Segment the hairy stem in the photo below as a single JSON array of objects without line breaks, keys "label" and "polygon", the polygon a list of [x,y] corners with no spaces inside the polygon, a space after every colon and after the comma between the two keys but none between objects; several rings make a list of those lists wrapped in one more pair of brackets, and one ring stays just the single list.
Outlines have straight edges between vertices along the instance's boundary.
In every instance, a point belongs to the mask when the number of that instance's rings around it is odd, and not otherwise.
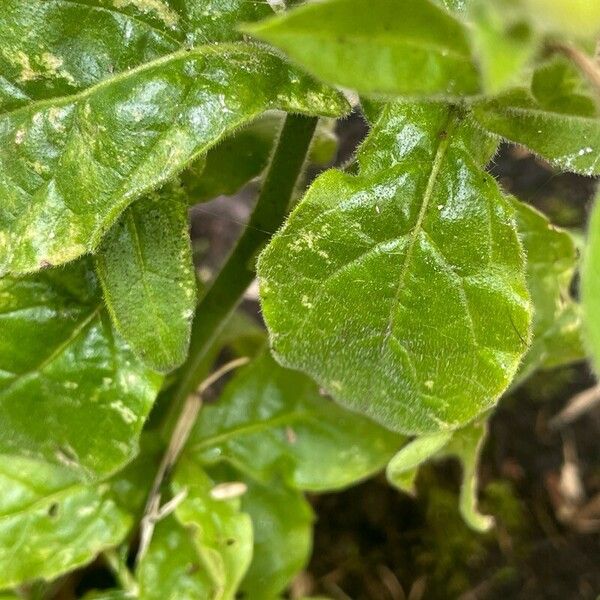
[{"label": "hairy stem", "polygon": [[203,367],[205,356],[255,276],[255,265],[258,254],[272,235],[281,225],[288,211],[293,192],[302,170],[317,122],[316,118],[288,114],[285,121],[256,205],[245,230],[214,282],[200,302],[196,311],[193,326],[189,357],[179,371],[179,383],[174,399],[175,404],[183,402],[197,387],[205,376]]}]

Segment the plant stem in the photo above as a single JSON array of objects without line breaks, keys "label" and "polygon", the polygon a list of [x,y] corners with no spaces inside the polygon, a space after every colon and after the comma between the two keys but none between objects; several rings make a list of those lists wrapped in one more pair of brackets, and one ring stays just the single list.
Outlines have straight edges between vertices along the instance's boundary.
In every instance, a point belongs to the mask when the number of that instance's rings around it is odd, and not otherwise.
[{"label": "plant stem", "polygon": [[579,49],[572,45],[564,43],[553,43],[550,48],[565,55],[580,71],[586,78],[595,91],[598,96],[600,96],[600,65],[595,58],[589,56]]},{"label": "plant stem", "polygon": [[303,167],[318,119],[295,115],[287,115],[256,205],[246,228],[219,274],[198,305],[193,324],[189,356],[186,362],[180,369],[179,383],[173,400],[175,404],[181,403],[194,391],[204,377],[203,360],[211,345],[238,304],[255,275],[255,265],[258,254],[272,235],[282,224],[290,206],[293,193]]}]

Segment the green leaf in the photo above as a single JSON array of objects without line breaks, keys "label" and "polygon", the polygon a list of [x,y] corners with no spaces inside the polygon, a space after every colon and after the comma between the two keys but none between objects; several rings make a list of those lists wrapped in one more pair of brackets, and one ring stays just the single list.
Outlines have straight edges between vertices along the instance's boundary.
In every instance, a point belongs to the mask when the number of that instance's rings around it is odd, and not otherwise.
[{"label": "green leaf", "polygon": [[470,9],[471,25],[469,30],[480,68],[483,87],[487,94],[497,93],[512,85],[520,84],[525,70],[538,48],[539,38],[522,19],[521,11],[513,10],[514,0],[497,0],[493,2],[486,0],[478,0],[471,3]]},{"label": "green leaf", "polygon": [[278,477],[294,488],[316,491],[335,489],[349,485],[372,474],[382,468],[404,441],[403,437],[386,430],[367,419],[344,410],[320,394],[317,386],[307,377],[299,373],[282,368],[265,352],[237,374],[228,385],[217,403],[203,408],[190,439],[189,450],[203,462],[208,464],[224,460],[256,479],[266,482]]},{"label": "green leaf", "polygon": [[185,360],[189,344],[192,320],[196,304],[196,279],[188,230],[187,205],[176,186],[169,186],[160,192],[138,201],[126,210],[122,218],[107,234],[96,258],[96,270],[103,289],[105,302],[117,330],[146,365],[158,371],[167,372],[177,367]]},{"label": "green leaf", "polygon": [[420,95],[455,96],[476,94],[479,87],[477,70],[471,59],[471,54],[465,27],[449,13],[427,0],[404,0],[401,5],[395,0],[327,0],[320,2],[308,3],[296,9],[254,25],[246,25],[243,30],[282,49],[294,60],[325,81],[357,90],[360,94],[391,95]]},{"label": "green leaf", "polygon": [[251,516],[254,530],[254,553],[251,565],[240,587],[243,597],[255,600],[272,600],[279,597],[294,577],[309,561],[312,545],[312,525],[314,517],[311,507],[302,494],[281,485],[272,485],[266,486],[247,481],[249,490],[242,497],[242,509]]},{"label": "green leaf", "polygon": [[[249,516],[241,512],[239,496],[230,497],[229,492],[218,495],[214,481],[190,458],[182,458],[173,479],[173,493],[187,492],[187,496],[175,511],[178,521],[192,531],[198,554],[204,567],[210,576],[215,586],[215,590],[211,598],[218,599],[234,598],[238,586],[249,566],[252,555],[253,539],[252,524]],[[232,483],[223,482],[220,489]]]},{"label": "green leaf", "polygon": [[245,184],[262,173],[268,164],[275,138],[282,121],[282,115],[274,111],[270,111],[225,140],[208,152],[202,165],[195,165],[183,173],[182,181],[192,203],[204,202],[221,195],[233,195]]},{"label": "green leaf", "polygon": [[[186,170],[181,176],[182,182],[190,198],[191,203],[203,202],[221,195],[232,195],[239,191],[241,187],[253,179],[261,175],[267,166],[273,149],[274,142],[283,122],[283,114],[279,111],[269,111],[210,150],[206,156]],[[334,159],[337,148],[337,140],[331,124],[326,120],[320,120],[313,139],[309,160],[320,165],[327,164]]]},{"label": "green leaf", "polygon": [[395,431],[422,434],[461,426],[492,406],[511,380],[528,343],[531,311],[525,280],[525,260],[517,233],[513,208],[490,176],[481,169],[496,148],[460,111],[441,104],[393,104],[385,109],[359,154],[360,171],[358,177],[331,170],[320,176],[260,257],[258,267],[262,305],[275,356],[284,365],[305,371],[346,407],[365,413]]},{"label": "green leaf", "polygon": [[158,524],[147,553],[141,562],[137,573],[140,586],[140,597],[144,600],[161,599],[203,599],[220,600],[233,599],[238,586],[248,567],[252,556],[252,524],[249,516],[240,511],[240,497],[229,498],[221,485],[222,495],[217,495],[215,483],[190,457],[183,456],[173,478],[173,493],[186,493],[185,498],[177,508],[174,517],[169,517]]},{"label": "green leaf", "polygon": [[5,278],[0,280],[0,452],[30,456],[68,466],[86,476],[107,475],[129,461],[136,453],[139,434],[161,384],[161,378],[143,367],[112,329],[108,315],[103,310],[99,287],[87,261],[81,261],[63,269],[52,269],[20,279]]},{"label": "green leaf", "polygon": [[0,273],[22,273],[36,270],[47,264],[62,264],[96,248],[102,237],[127,206],[174,175],[228,133],[270,108],[335,116],[345,110],[345,100],[287,66],[276,56],[245,44],[212,45],[172,54],[101,82],[75,95],[39,102],[0,115],[0,269]]},{"label": "green leaf", "polygon": [[201,562],[192,532],[181,525],[171,514],[157,524],[148,551],[140,563],[136,573],[139,586],[139,600],[183,600],[212,599],[215,587],[208,573]]},{"label": "green leaf", "polygon": [[596,198],[588,229],[588,234],[582,271],[582,300],[584,320],[584,332],[586,341],[592,356],[596,371],[600,371],[600,200]]},{"label": "green leaf", "polygon": [[534,75],[531,91],[524,88],[515,89],[494,98],[479,102],[473,106],[474,115],[484,128],[513,142],[522,144],[561,169],[588,175],[600,175],[600,115],[595,103],[582,87],[580,78],[564,60],[556,60],[540,67]]},{"label": "green leaf", "polygon": [[571,296],[570,289],[577,264],[577,251],[573,238],[569,233],[554,226],[540,213],[528,205],[513,199],[513,205],[516,211],[519,230],[527,257],[527,281],[534,307],[533,334],[531,345],[522,362],[517,378],[521,381],[536,369],[542,367],[554,367],[585,358],[580,336],[581,322],[581,309]]},{"label": "green leaf", "polygon": [[40,99],[65,96],[84,89],[116,73],[121,73],[174,51],[211,42],[236,40],[240,37],[235,28],[239,22],[254,21],[273,13],[268,3],[258,0],[219,0],[218,4],[210,0],[154,0],[147,2],[136,0],[91,0],[87,2],[34,0],[4,0],[0,20],[0,112]]},{"label": "green leaf", "polygon": [[449,442],[455,432],[447,431],[440,432],[416,438],[400,450],[387,465],[386,470],[387,479],[396,487],[408,493],[414,493],[414,482],[418,467],[442,450]]},{"label": "green leaf", "polygon": [[36,578],[51,579],[89,562],[103,549],[116,545],[125,537],[134,521],[128,508],[123,506],[110,482],[93,485],[82,483],[70,469],[39,460],[4,454],[0,458],[0,487],[2,491],[0,498],[0,588],[11,587]]},{"label": "green leaf", "polygon": [[485,424],[472,424],[464,428],[450,433],[444,432],[428,436],[422,436],[416,439],[404,448],[391,460],[386,472],[389,482],[402,491],[412,492],[414,488],[414,479],[419,466],[430,459],[438,460],[450,456],[455,456],[461,461],[463,472],[459,500],[459,506],[461,514],[468,526],[477,531],[486,531],[493,526],[493,518],[478,512],[477,505],[477,467],[481,450],[486,439],[487,431]]}]

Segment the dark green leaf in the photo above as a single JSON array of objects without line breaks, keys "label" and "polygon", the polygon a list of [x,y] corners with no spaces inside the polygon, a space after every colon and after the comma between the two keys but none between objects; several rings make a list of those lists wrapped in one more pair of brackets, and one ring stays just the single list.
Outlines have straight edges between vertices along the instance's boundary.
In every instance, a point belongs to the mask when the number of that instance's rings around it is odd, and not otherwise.
[{"label": "dark green leaf", "polygon": [[0,452],[42,458],[54,463],[61,463],[88,475],[105,475],[115,470],[133,457],[137,449],[137,438],[160,386],[161,379],[141,365],[124,343],[112,330],[109,317],[103,309],[98,285],[87,262],[82,261],[63,269],[52,269],[21,279],[4,278],[0,280]]},{"label": "dark green leaf", "polygon": [[597,197],[588,228],[588,235],[582,272],[582,299],[584,318],[584,331],[586,340],[593,358],[596,371],[600,371],[600,202]]},{"label": "dark green leaf", "polygon": [[515,89],[490,100],[484,100],[474,105],[474,114],[481,124],[490,131],[502,136],[510,141],[525,145],[534,152],[562,169],[588,175],[600,174],[600,114],[593,100],[581,87],[578,75],[563,61],[554,61],[539,68],[534,75],[531,92],[524,88]]},{"label": "dark green leaf", "polygon": [[342,404],[369,415],[390,428],[407,433],[427,433],[463,425],[493,405],[510,382],[528,345],[531,309],[525,283],[525,262],[510,202],[505,199],[494,180],[481,170],[496,148],[461,112],[441,104],[397,104],[386,107],[359,155],[360,173],[357,177],[331,170],[319,177],[260,258],[258,268],[263,310],[276,357],[285,365],[306,371]]},{"label": "dark green leaf", "polygon": [[521,364],[518,379],[522,380],[538,367],[554,367],[584,358],[580,335],[581,321],[581,307],[574,301],[570,293],[570,288],[577,263],[577,252],[573,239],[569,233],[553,226],[541,213],[517,200],[512,200],[516,211],[519,230],[527,257],[527,281],[534,307],[533,336],[531,345]]},{"label": "dark green leaf", "polygon": [[36,270],[48,264],[61,264],[96,248],[102,237],[128,205],[175,174],[226,134],[270,108],[280,108],[290,111],[336,115],[345,110],[345,100],[295,70],[288,67],[276,56],[245,44],[215,45],[176,53],[100,82],[76,95],[32,104],[0,115],[0,273],[21,273]]},{"label": "dark green leaf", "polygon": [[400,4],[395,0],[328,0],[320,2],[308,3],[294,10],[255,25],[246,26],[244,30],[282,49],[293,59],[324,80],[354,89],[363,94],[388,95],[415,95],[419,94],[453,96],[476,93],[479,87],[477,71],[472,61],[465,27],[450,14],[427,0],[405,0]]},{"label": "dark green leaf", "polygon": [[309,559],[312,545],[312,525],[314,518],[310,505],[298,491],[291,490],[281,485],[265,486],[248,481],[248,492],[242,496],[242,509],[248,513],[252,520],[254,532],[254,553],[251,565],[240,587],[243,597],[255,600],[272,600],[279,597],[297,573],[305,566]]},{"label": "dark green leaf", "polygon": [[160,192],[144,198],[127,209],[119,222],[115,224],[104,239],[96,259],[96,270],[103,288],[105,303],[117,329],[131,347],[150,368],[165,372],[172,370],[185,360],[189,343],[192,320],[196,303],[196,280],[188,231],[187,205],[176,186],[169,186]]},{"label": "dark green leaf", "polygon": [[190,450],[204,462],[209,463],[225,460],[257,479],[267,482],[278,476],[294,487],[314,491],[344,487],[368,476],[382,468],[404,441],[403,437],[388,431],[365,418],[346,411],[321,395],[316,385],[307,376],[281,367],[265,352],[250,365],[239,372],[227,387],[217,403],[203,408],[190,441]]}]

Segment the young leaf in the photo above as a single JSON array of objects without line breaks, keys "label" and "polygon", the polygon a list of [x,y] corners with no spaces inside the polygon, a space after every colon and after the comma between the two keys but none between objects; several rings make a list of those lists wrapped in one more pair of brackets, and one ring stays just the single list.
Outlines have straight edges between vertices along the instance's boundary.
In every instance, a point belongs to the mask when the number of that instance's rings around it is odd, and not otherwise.
[{"label": "young leaf", "polygon": [[401,449],[392,459],[388,464],[386,468],[386,474],[389,481],[399,489],[408,493],[414,493],[414,482],[417,472],[419,466],[437,454],[448,444],[454,433],[450,431],[443,431],[432,434],[418,437]]},{"label": "young leaf", "polygon": [[382,468],[404,441],[403,437],[386,430],[365,418],[346,411],[322,396],[317,386],[305,375],[282,368],[265,352],[237,374],[224,391],[217,404],[203,407],[190,440],[189,449],[201,462],[210,463],[226,460],[243,472],[265,482],[280,477],[295,488],[314,491],[335,489],[349,485],[372,474]]},{"label": "young leaf", "polygon": [[513,199],[520,234],[527,257],[527,280],[534,308],[533,331],[532,343],[520,366],[518,380],[523,380],[536,369],[542,367],[554,367],[584,358],[580,335],[581,321],[581,310],[579,304],[574,301],[570,293],[570,288],[577,263],[577,252],[574,241],[569,233],[555,227],[540,213],[528,205]]},{"label": "young leaf", "polygon": [[312,525],[314,516],[310,505],[298,491],[293,491],[282,485],[272,485],[264,486],[254,482],[248,482],[248,492],[242,496],[242,509],[250,515],[254,530],[254,552],[252,562],[240,588],[243,597],[255,600],[271,600],[279,597],[297,573],[305,566],[309,559],[312,545]]},{"label": "young leaf", "polygon": [[594,100],[581,89],[580,78],[564,60],[556,60],[539,68],[534,75],[531,91],[521,88],[514,89],[499,96],[476,103],[473,108],[474,114],[483,127],[513,142],[525,145],[537,154],[564,170],[590,175],[600,174],[600,114]]},{"label": "young leaf", "polygon": [[80,481],[72,470],[40,460],[5,454],[0,457],[0,485],[2,492],[0,499],[0,588],[14,586],[37,578],[52,579],[91,561],[100,551],[120,543],[125,537],[133,523],[132,517],[142,504],[144,491],[149,480],[146,460],[136,461],[135,470],[129,469],[114,480],[99,484],[87,484]]},{"label": "young leaf", "polygon": [[520,11],[511,10],[514,3],[510,0],[498,0],[494,2],[487,0],[476,0],[471,3],[470,8],[471,26],[469,30],[481,72],[482,86],[486,93],[491,94],[498,93],[511,85],[520,84],[525,70],[538,48],[539,38],[522,18]]},{"label": "young leaf", "polygon": [[296,9],[254,25],[248,25],[243,30],[282,49],[294,60],[325,81],[354,89],[365,95],[416,95],[455,96],[476,94],[479,87],[477,70],[472,60],[465,27],[449,13],[427,0],[405,0],[400,4],[395,0],[327,0],[322,2],[308,3]]},{"label": "young leaf", "polygon": [[528,344],[531,309],[525,283],[524,260],[511,205],[481,167],[496,149],[459,110],[440,104],[391,104],[385,109],[359,154],[360,171],[358,177],[331,170],[317,179],[280,232],[276,234],[260,258],[258,268],[263,311],[276,357],[285,365],[308,372],[341,404],[365,413],[391,429],[407,433],[427,433],[463,425],[494,404],[509,383]]},{"label": "young leaf", "polygon": [[214,598],[215,585],[201,562],[192,532],[181,525],[173,515],[169,515],[157,524],[149,547],[136,572],[139,589],[139,598],[146,600],[180,600]]},{"label": "young leaf", "polygon": [[[228,493],[218,494],[213,480],[192,460],[183,457],[180,461],[173,480],[174,494],[186,490],[187,495],[176,510],[176,517],[181,524],[191,530],[200,560],[214,583],[216,589],[211,597],[216,600],[234,598],[238,586],[249,566],[252,555],[253,532],[250,517],[240,511],[240,497]],[[227,486],[228,482],[220,485]]]},{"label": "young leaf", "polygon": [[53,269],[21,279],[4,278],[0,280],[0,452],[24,455],[68,466],[87,476],[108,475],[131,459],[137,451],[137,439],[160,386],[161,378],[143,367],[112,329],[108,315],[104,312],[98,285],[87,261],[81,261],[61,270]]},{"label": "young leaf", "polygon": [[227,498],[226,492],[218,496],[214,481],[189,457],[182,457],[174,477],[173,488],[175,493],[186,493],[185,498],[177,508],[174,517],[169,517],[157,526],[147,553],[139,565],[137,574],[140,586],[140,596],[146,600],[158,600],[186,598],[209,598],[213,600],[229,600],[234,598],[238,586],[250,563],[252,552],[252,525],[249,516],[240,511],[240,499],[236,497]]},{"label": "young leaf", "polygon": [[270,108],[335,116],[345,110],[346,103],[341,97],[287,66],[276,56],[245,44],[211,45],[173,54],[103,81],[75,95],[32,104],[0,115],[0,273],[22,273],[36,270],[47,264],[61,264],[97,247],[103,235],[129,204],[171,177],[228,133]]},{"label": "young leaf", "polygon": [[586,341],[593,358],[596,371],[600,371],[600,202],[597,197],[588,227],[588,235],[582,272],[582,298],[584,321],[584,332]]},{"label": "young leaf", "polygon": [[196,300],[196,279],[188,231],[187,205],[176,186],[169,186],[160,192],[138,201],[126,210],[119,222],[113,226],[105,238],[96,257],[96,271],[102,286],[106,305],[117,330],[146,365],[158,371],[167,372],[179,366],[186,358]]},{"label": "young leaf", "polygon": [[473,529],[477,531],[487,531],[493,524],[493,518],[478,512],[477,505],[477,468],[480,453],[486,438],[487,430],[485,425],[477,424],[472,424],[464,428],[449,434],[445,432],[428,436],[419,437],[404,448],[390,461],[386,473],[389,482],[402,491],[413,491],[414,480],[419,465],[431,459],[438,459],[450,456],[456,456],[461,462],[463,471],[459,502],[460,511],[466,523]]}]

